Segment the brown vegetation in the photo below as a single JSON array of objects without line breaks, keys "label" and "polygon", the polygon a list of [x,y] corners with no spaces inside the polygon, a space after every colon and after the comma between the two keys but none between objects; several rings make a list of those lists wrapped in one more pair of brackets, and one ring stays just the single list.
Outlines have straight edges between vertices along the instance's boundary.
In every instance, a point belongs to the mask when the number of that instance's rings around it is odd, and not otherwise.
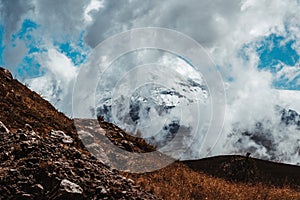
[{"label": "brown vegetation", "polygon": [[20,128],[23,128],[25,124],[29,124],[37,131],[43,133],[51,131],[53,129],[57,130],[61,130],[70,135],[75,134],[75,128],[72,120],[68,118],[62,113],[57,111],[50,103],[46,101],[38,94],[32,91],[22,84],[5,73],[6,69],[1,68],[0,71],[0,121],[7,125],[10,130],[16,130]]},{"label": "brown vegetation", "polygon": [[165,168],[155,172],[143,174],[125,174],[129,177],[145,188],[146,190],[154,192],[155,194],[163,199],[177,200],[186,199],[210,199],[214,200],[219,199],[230,200],[235,199],[248,200],[258,199],[256,200],[265,199],[274,199],[283,200],[300,199],[300,189],[293,189],[288,186],[278,187],[271,185],[267,185],[259,182],[255,183],[232,182],[224,179],[215,177],[199,172],[193,170],[186,165],[180,162],[177,162]]}]

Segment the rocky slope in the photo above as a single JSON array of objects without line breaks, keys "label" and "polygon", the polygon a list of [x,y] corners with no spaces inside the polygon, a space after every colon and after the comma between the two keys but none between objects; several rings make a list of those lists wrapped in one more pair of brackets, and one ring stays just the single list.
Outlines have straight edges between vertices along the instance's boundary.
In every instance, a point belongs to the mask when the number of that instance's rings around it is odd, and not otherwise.
[{"label": "rocky slope", "polygon": [[84,148],[79,139],[72,121],[56,110],[48,102],[44,100],[37,94],[31,91],[17,81],[13,79],[10,73],[1,67],[0,72],[0,182],[0,199],[113,199],[156,199],[155,195],[145,192],[131,180],[122,176],[115,170],[108,167],[94,157]]}]

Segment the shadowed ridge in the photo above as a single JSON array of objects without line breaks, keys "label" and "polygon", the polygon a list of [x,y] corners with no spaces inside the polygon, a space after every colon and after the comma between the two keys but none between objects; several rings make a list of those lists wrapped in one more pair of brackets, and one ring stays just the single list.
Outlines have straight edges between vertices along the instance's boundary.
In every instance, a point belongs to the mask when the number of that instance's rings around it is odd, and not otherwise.
[{"label": "shadowed ridge", "polygon": [[[300,199],[299,171],[299,167],[295,166],[280,164],[249,158],[242,156],[218,156],[199,160],[176,162],[158,171],[141,174],[124,174],[128,177],[132,179],[149,191],[155,192],[156,195],[164,199],[174,200],[189,199],[220,199],[224,200],[241,199],[241,200],[248,199],[250,200],[255,199],[259,200],[270,199]],[[281,170],[285,170],[277,175]]]},{"label": "shadowed ridge", "polygon": [[233,155],[226,155],[222,156],[219,156],[201,159],[199,160],[183,161],[184,164],[188,166],[192,169],[200,172],[209,174],[215,177],[219,177],[228,180],[238,182],[260,182],[266,184],[282,187],[287,185],[296,188],[300,188],[300,166],[286,164],[273,162],[249,157],[245,156]]},{"label": "shadowed ridge", "polygon": [[156,151],[155,147],[149,144],[142,138],[135,137],[127,133],[120,128],[113,124],[108,122],[104,121],[103,117],[98,116],[98,121],[101,127],[107,130],[106,135],[112,143],[113,143],[117,146],[123,148],[128,151],[133,152],[141,153],[152,152]]}]

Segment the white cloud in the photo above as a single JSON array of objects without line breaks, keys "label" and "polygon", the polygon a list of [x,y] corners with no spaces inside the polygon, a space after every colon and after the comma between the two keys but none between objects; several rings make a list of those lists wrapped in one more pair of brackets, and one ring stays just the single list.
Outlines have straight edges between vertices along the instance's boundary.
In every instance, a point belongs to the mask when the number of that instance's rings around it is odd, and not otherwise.
[{"label": "white cloud", "polygon": [[99,9],[104,7],[103,2],[98,0],[91,0],[89,4],[87,6],[84,12],[84,16],[85,20],[87,23],[91,23],[93,20],[92,15],[91,17],[91,12],[95,11],[99,11]]},{"label": "white cloud", "polygon": [[[160,1],[156,0],[126,0],[122,1],[116,0],[99,1],[95,0],[75,0],[69,1],[43,0],[19,1],[1,1],[1,15],[6,31],[6,45],[10,43],[10,35],[20,28],[20,22],[25,18],[31,18],[41,25],[41,30],[48,52],[39,56],[41,64],[47,71],[45,76],[30,82],[33,89],[45,94],[53,102],[66,112],[70,110],[71,86],[78,71],[69,59],[54,48],[53,41],[63,41],[67,38],[73,40],[85,30],[85,41],[89,46],[94,47],[106,38],[122,31],[133,28],[155,26],[163,27],[177,30],[190,36],[205,46],[215,62],[220,68],[224,77],[231,77],[233,81],[226,83],[228,101],[224,133],[222,142],[226,141],[228,134],[232,128],[232,124],[237,122],[242,123],[244,127],[250,127],[256,120],[264,118],[273,119],[274,115],[273,106],[281,102],[278,98],[278,93],[273,89],[272,84],[273,79],[270,73],[256,70],[260,59],[256,52],[257,42],[272,33],[296,40],[294,47],[296,51],[300,53],[300,33],[299,29],[300,11],[299,3],[295,0],[230,0],[226,1],[222,0],[209,1],[189,0],[185,1],[179,0]],[[7,47],[4,54],[8,65],[13,70],[27,50],[21,42],[13,52]],[[293,80],[299,73],[297,68],[293,68],[286,66],[277,75]],[[241,49],[247,44],[248,46],[244,50],[248,60],[243,60],[239,55]],[[216,152],[222,152],[223,142],[216,148]],[[57,103],[57,91],[60,91],[59,97],[64,99]],[[282,146],[282,154],[289,153]],[[262,148],[260,154],[266,154]],[[17,55],[17,59],[12,59]]]},{"label": "white cloud", "polygon": [[[274,106],[281,103],[278,97],[278,92],[272,88],[273,77],[270,73],[262,71],[258,71],[257,67],[259,62],[259,58],[256,52],[257,42],[261,40],[272,33],[299,40],[299,34],[298,32],[300,7],[296,1],[280,1],[282,0],[268,1],[251,0],[243,1],[176,1],[146,1],[142,4],[138,1],[132,1],[128,4],[121,4],[117,1],[106,1],[106,7],[102,11],[95,15],[94,24],[90,26],[85,40],[92,46],[96,45],[105,38],[119,32],[133,28],[149,26],[159,26],[174,29],[182,32],[194,38],[208,49],[211,54],[214,61],[220,67],[224,76],[231,77],[234,81],[230,82],[227,91],[228,102],[224,131],[221,141],[214,151],[217,154],[224,151],[224,142],[229,142],[228,151],[237,150],[233,145],[234,140],[228,141],[228,135],[231,131],[234,123],[240,123],[243,128],[251,128],[256,122],[264,119],[268,119],[274,122],[274,128],[277,121]],[[247,43],[248,47],[245,51],[249,60],[243,60],[239,55],[241,50]],[[259,155],[261,156],[269,154],[265,150],[261,149]],[[282,153],[289,151],[281,146]],[[296,31],[288,31],[291,29]]]},{"label": "white cloud", "polygon": [[38,56],[38,60],[42,67],[45,71],[45,75],[43,76],[31,79],[28,79],[24,82],[33,90],[40,94],[46,99],[56,106],[59,110],[64,112],[71,117],[72,111],[72,92],[73,84],[78,72],[78,68],[75,67],[69,58],[55,49],[51,48],[46,52]]},{"label": "white cloud", "polygon": [[69,82],[76,77],[77,71],[77,70],[72,62],[68,57],[56,50],[57,49],[51,48],[53,49],[48,49],[48,51],[40,55],[38,59],[42,67],[47,69],[47,71],[51,72],[54,76],[61,80],[65,82]]},{"label": "white cloud", "polygon": [[278,71],[276,75],[276,79],[281,80],[286,80],[287,84],[288,83],[295,80],[300,74],[300,72],[299,63],[298,66],[289,66],[283,63],[278,64],[283,66],[281,70]]}]

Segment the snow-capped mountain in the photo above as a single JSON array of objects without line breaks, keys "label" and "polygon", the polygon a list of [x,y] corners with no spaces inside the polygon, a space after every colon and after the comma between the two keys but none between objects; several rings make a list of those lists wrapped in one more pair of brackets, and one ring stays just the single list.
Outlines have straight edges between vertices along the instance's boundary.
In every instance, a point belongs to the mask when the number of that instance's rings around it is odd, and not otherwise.
[{"label": "snow-capped mountain", "polygon": [[272,121],[268,119],[263,121],[259,121],[250,128],[245,129],[242,124],[235,124],[231,134],[230,133],[228,137],[232,144],[235,149],[235,153],[244,152],[242,153],[250,152],[256,157],[262,158],[268,160],[278,161],[291,163],[296,164],[300,164],[300,142],[299,138],[300,130],[300,115],[295,111],[290,109],[286,109],[279,106],[275,108],[277,112],[276,121]]},{"label": "snow-capped mountain", "polygon": [[[165,88],[161,86],[153,85],[146,85],[135,90],[130,97],[122,95],[113,97],[112,90],[108,90],[98,99],[97,112],[97,116],[103,116],[105,120],[116,124],[136,136],[146,138],[147,141],[163,149],[164,152],[174,156],[179,148],[183,148],[185,152],[181,152],[180,159],[187,159],[203,157],[200,150],[205,137],[207,129],[197,129],[197,123],[185,119],[186,114],[182,115],[183,111],[198,107],[198,114],[206,108],[206,112],[210,104],[210,97],[209,90],[202,79],[194,80],[190,78],[184,79],[177,79],[173,88]],[[228,153],[234,153],[243,154],[250,151],[254,157],[296,164],[300,162],[300,142],[299,138],[300,130],[300,116],[293,108],[292,104],[286,104],[285,107],[277,106],[274,107],[275,116],[271,119],[258,120],[250,126],[246,126],[242,123],[237,122],[231,125],[232,128],[230,132],[222,133],[226,135],[220,143],[229,149]],[[200,126],[207,121],[201,121]],[[176,138],[179,132],[184,134],[182,134]],[[164,148],[167,144],[168,148]],[[281,94],[281,100],[283,95]]]},{"label": "snow-capped mountain", "polygon": [[[163,148],[162,151],[169,153],[174,156],[178,157],[178,155],[173,155],[175,151],[174,148],[179,149],[191,143],[195,135],[202,135],[197,138],[202,139],[206,136],[204,131],[197,132],[197,126],[201,123],[205,123],[209,119],[203,119],[204,117],[197,118],[193,113],[197,111],[205,112],[209,108],[210,96],[209,91],[203,79],[200,77],[193,79],[189,77],[176,77],[172,82],[172,87],[168,87],[152,83],[146,84],[139,87],[128,96],[122,94],[118,95],[113,94],[114,90],[107,89],[99,94],[97,101],[97,115],[102,116],[105,120],[116,124],[127,131],[138,137],[142,137],[159,148]],[[165,147],[171,141],[171,146]],[[174,139],[177,135],[182,135],[178,138]]]}]

